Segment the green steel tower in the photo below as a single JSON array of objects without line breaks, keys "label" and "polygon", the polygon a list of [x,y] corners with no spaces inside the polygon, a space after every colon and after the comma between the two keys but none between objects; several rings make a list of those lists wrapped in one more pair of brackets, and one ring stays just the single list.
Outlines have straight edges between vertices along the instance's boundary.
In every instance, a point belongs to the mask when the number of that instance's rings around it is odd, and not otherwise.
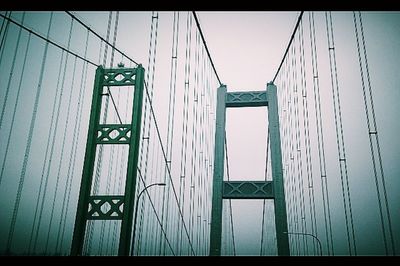
[{"label": "green steel tower", "polygon": [[[217,97],[215,142],[214,159],[214,169],[210,241],[210,256],[221,256],[222,213],[223,199],[274,199],[275,213],[276,237],[277,241],[278,255],[288,256],[290,255],[287,231],[287,218],[285,200],[282,165],[282,156],[281,152],[278,109],[277,94],[277,87],[272,83],[268,83],[266,91],[227,92],[226,86],[224,85],[218,88]],[[268,106],[268,123],[270,138],[271,161],[273,181],[224,181],[224,153],[226,108],[241,107],[257,107],[260,106]]]},{"label": "green steel tower", "polygon": [[[139,147],[143,92],[144,84],[144,68],[139,64],[136,68],[127,68],[105,69],[101,66],[97,67],[94,85],[90,118],[82,177],[75,222],[71,251],[71,255],[82,255],[83,246],[87,220],[121,220],[121,229],[120,233],[118,255],[129,255],[131,242],[132,225],[136,183],[137,177],[138,151]],[[125,191],[124,195],[91,195],[92,182],[93,176],[97,145],[122,145],[129,145],[128,163],[125,184]],[[106,89],[111,92],[112,86],[129,86],[134,87],[134,92],[131,124],[100,124],[100,116],[103,96],[110,96],[109,94],[102,92]],[[102,207],[105,204],[109,206],[109,210],[105,214]]]}]

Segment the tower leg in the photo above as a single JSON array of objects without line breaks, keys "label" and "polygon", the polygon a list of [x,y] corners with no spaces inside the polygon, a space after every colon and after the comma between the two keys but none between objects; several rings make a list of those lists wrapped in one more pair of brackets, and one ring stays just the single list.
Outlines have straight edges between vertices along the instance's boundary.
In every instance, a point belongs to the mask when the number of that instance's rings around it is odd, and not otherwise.
[{"label": "tower leg", "polygon": [[224,155],[225,131],[226,109],[225,103],[226,99],[226,86],[224,85],[218,88],[217,97],[216,122],[215,137],[214,164],[213,184],[212,205],[211,220],[210,243],[210,256],[220,256],[221,254],[222,219],[222,212],[223,200],[222,195],[224,171]]},{"label": "tower leg", "polygon": [[268,110],[268,116],[270,140],[271,160],[274,191],[275,222],[276,228],[276,234],[278,253],[279,256],[289,256],[290,254],[288,237],[287,220],[284,187],[283,176],[281,144],[279,126],[278,104],[277,99],[277,87],[272,83],[268,83],[267,86]]}]

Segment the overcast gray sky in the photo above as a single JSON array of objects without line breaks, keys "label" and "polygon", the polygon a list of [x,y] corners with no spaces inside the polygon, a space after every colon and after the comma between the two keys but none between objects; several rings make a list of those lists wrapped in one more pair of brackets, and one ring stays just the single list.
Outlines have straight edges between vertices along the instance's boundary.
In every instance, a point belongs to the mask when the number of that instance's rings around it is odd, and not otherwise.
[{"label": "overcast gray sky", "polygon": [[[229,91],[263,90],[275,74],[297,19],[299,12],[197,12],[217,73]],[[358,255],[384,254],[384,249],[365,116],[352,12],[332,12],[335,46],[350,190]],[[398,103],[400,99],[398,67],[400,42],[400,12],[363,12],[364,30],[380,145],[396,248],[400,247],[399,174],[400,143],[397,138],[400,127]],[[336,140],[325,19],[324,12],[315,12],[315,18],[325,149],[335,255],[348,255]],[[43,163],[50,118],[61,57],[59,49],[50,46],[44,85],[27,173],[18,216],[13,247],[24,253],[27,249],[24,239],[30,237],[33,215]],[[228,110],[226,124],[230,173],[231,180],[264,180],[267,125],[267,110],[263,108]],[[5,248],[18,183],[34,100],[34,93],[29,84],[37,85],[44,46],[42,41],[32,38],[27,65],[29,69],[24,77],[16,120],[18,130],[14,131],[0,189],[1,205],[1,251]],[[166,146],[172,39],[173,12],[160,12],[158,21],[157,58],[154,86],[154,106],[164,144]],[[258,255],[260,251],[263,200],[232,200],[232,207],[237,255]],[[148,73],[151,12],[120,12],[116,45],[136,61],[142,63]],[[303,22],[308,102],[310,117],[311,150],[318,236],[322,242],[324,255],[327,251],[323,215],[311,66],[309,28],[309,14],[305,12]],[[65,243],[62,250],[67,252],[72,231],[85,146],[94,68],[90,66],[84,86],[83,119],[80,135],[67,223]],[[172,173],[176,188],[179,184],[180,144],[184,87],[184,69],[186,22],[186,12],[180,12],[175,133],[173,151]],[[0,141],[0,160],[3,161],[22,62],[28,36],[23,31],[10,93],[6,106]],[[59,160],[69,94],[74,73],[78,73],[75,83],[80,83],[83,66],[79,58],[74,72],[74,57],[69,57],[60,123],[53,163]],[[4,47],[5,51],[0,64],[0,98],[3,105],[18,32],[18,27],[11,26]],[[50,38],[67,46],[70,18],[66,13],[55,12]],[[76,12],[80,17],[102,36],[106,36],[108,12]],[[46,36],[49,13],[28,12],[24,23]],[[80,54],[84,53],[86,32],[75,23],[70,48]],[[99,43],[93,35],[89,40],[88,59],[101,64],[104,48],[99,52]],[[52,195],[55,189],[57,169],[54,165],[50,173],[46,210],[50,210]],[[65,174],[68,170],[68,160],[64,159],[56,211],[58,216],[65,185]],[[274,234],[268,231],[264,254],[274,254]],[[155,165],[162,165],[157,160],[162,160],[159,148],[154,145],[152,154]],[[79,86],[75,85],[75,91],[72,95],[72,111],[77,108]],[[65,149],[69,152],[73,129],[70,125]],[[156,174],[163,172],[154,166],[151,181],[162,181]],[[308,203],[307,177],[303,171],[305,198]],[[45,211],[42,228],[49,224],[50,214]],[[49,243],[55,243],[56,228],[54,224]],[[206,208],[200,212],[207,221],[210,217]],[[21,12],[12,13],[16,21],[21,21]],[[153,228],[157,228],[154,216],[148,216]],[[40,245],[45,238],[45,228],[39,235]],[[120,62],[122,57],[116,52],[114,63]],[[161,192],[158,187],[150,192],[155,196]],[[230,242],[224,230],[223,243]],[[308,232],[310,232],[310,217],[307,215]],[[224,255],[231,253],[223,244]],[[230,226],[225,213],[224,225]],[[267,229],[274,230],[269,219]],[[289,230],[294,231],[297,227],[290,225]],[[299,99],[300,113],[304,110]],[[107,186],[104,177],[102,190]],[[294,45],[299,49],[299,38]],[[272,205],[268,202],[268,213]],[[195,32],[193,23],[193,43]],[[211,83],[217,88],[215,80]],[[302,157],[305,149],[302,145]],[[292,249],[296,242],[291,242]]]}]

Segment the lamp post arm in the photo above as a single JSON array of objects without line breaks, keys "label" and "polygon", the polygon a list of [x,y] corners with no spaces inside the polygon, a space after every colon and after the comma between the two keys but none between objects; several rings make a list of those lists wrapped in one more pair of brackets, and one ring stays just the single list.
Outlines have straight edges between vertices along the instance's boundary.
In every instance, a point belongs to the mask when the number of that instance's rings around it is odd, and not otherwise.
[{"label": "lamp post arm", "polygon": [[320,256],[322,256],[322,245],[320,241],[315,235],[307,233],[303,233],[291,232],[283,232],[287,234],[300,235],[307,235],[313,237],[315,240],[316,238],[317,244],[318,242]]},{"label": "lamp post arm", "polygon": [[320,256],[322,256],[322,245],[320,241],[315,235],[307,233],[304,234],[307,235],[311,236],[315,239],[317,240],[319,246]]},{"label": "lamp post arm", "polygon": [[131,255],[133,255],[134,250],[135,238],[136,230],[137,214],[139,205],[139,201],[142,194],[149,188],[153,186],[164,186],[167,184],[163,183],[154,183],[147,186],[138,194],[135,211],[134,218],[133,227],[134,225],[132,239],[131,251]]},{"label": "lamp post arm", "polygon": [[137,203],[139,200],[139,199],[144,192],[149,188],[156,185],[159,185],[159,183],[154,183],[152,184],[151,184],[147,186],[139,193],[137,199]]}]

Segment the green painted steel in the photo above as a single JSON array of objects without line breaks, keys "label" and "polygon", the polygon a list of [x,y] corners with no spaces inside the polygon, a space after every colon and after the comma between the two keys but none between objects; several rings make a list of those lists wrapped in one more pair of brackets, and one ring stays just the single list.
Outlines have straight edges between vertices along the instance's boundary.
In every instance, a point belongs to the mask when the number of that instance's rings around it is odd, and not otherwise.
[{"label": "green painted steel", "polygon": [[274,197],[275,215],[276,235],[278,251],[278,255],[283,256],[289,256],[290,254],[288,238],[287,231],[287,219],[285,199],[283,175],[282,160],[281,146],[279,124],[278,106],[277,97],[277,87],[272,83],[268,83],[267,86],[268,108],[268,116],[270,140],[271,160],[272,172],[274,187]]},{"label": "green painted steel", "polygon": [[223,198],[226,199],[274,199],[273,188],[273,181],[225,181],[223,187]]},{"label": "green painted steel", "polygon": [[131,141],[129,149],[128,161],[128,165],[125,189],[125,201],[123,217],[121,228],[119,250],[118,254],[126,256],[129,255],[130,249],[132,230],[133,211],[137,176],[137,169],[138,161],[141,126],[142,108],[144,84],[144,69],[140,64],[136,70],[134,99],[132,117],[132,128]]},{"label": "green painted steel", "polygon": [[[82,177],[77,209],[74,231],[71,249],[71,255],[81,255],[82,253],[87,220],[121,220],[121,228],[118,255],[129,255],[132,229],[133,209],[134,197],[137,178],[137,169],[139,149],[140,135],[144,82],[144,68],[140,65],[136,68],[105,69],[100,65],[96,71],[88,133]],[[90,195],[91,190],[96,150],[96,144],[114,145],[129,144],[128,163],[124,195]],[[101,104],[104,86],[134,86],[134,92],[132,118],[132,124],[99,124],[101,109]],[[107,203],[110,209],[106,214],[101,211],[101,206]]]},{"label": "green painted steel", "polygon": [[87,220],[88,205],[92,181],[96,151],[96,147],[97,129],[99,122],[102,96],[101,96],[103,88],[102,89],[104,70],[100,65],[96,71],[92,100],[91,111],[88,131],[85,155],[82,177],[79,196],[76,215],[71,251],[71,255],[81,255],[82,253],[85,232]]},{"label": "green painted steel", "polygon": [[[89,210],[87,214],[87,220],[122,220],[122,211],[120,208],[124,202],[124,196],[89,196]],[[103,204],[109,206],[109,208],[105,213],[102,208]]]},{"label": "green painted steel", "polygon": [[[268,83],[267,87],[267,91],[226,92],[226,86],[222,86],[218,89],[217,100],[216,121],[215,144],[214,169],[211,221],[210,246],[210,256],[221,256],[222,218],[222,207],[223,199],[274,199],[275,213],[276,235],[278,251],[278,255],[282,256],[286,256],[290,255],[289,245],[287,231],[287,219],[282,166],[281,143],[280,138],[278,108],[276,86],[272,83]],[[271,160],[273,181],[223,181],[224,171],[224,153],[226,108],[237,107],[257,107],[260,106],[268,106],[268,121],[270,138]]]},{"label": "green painted steel", "polygon": [[136,77],[134,80],[133,78],[136,74],[137,69],[135,68],[118,68],[116,69],[106,69],[104,72],[104,81],[103,86],[134,86],[136,82]]},{"label": "green painted steel", "polygon": [[227,93],[226,98],[226,107],[253,107],[266,106],[268,105],[267,94],[265,91],[245,91],[241,92],[231,92]]},{"label": "green painted steel", "polygon": [[[130,138],[129,134],[131,133],[131,125],[129,124],[105,124],[103,125],[99,125],[98,130],[98,135],[96,141],[97,144],[129,144],[130,142]],[[116,133],[118,134],[114,137],[110,135],[115,132]]]},{"label": "green painted steel", "polygon": [[221,256],[221,246],[222,224],[222,208],[223,200],[222,196],[223,192],[224,163],[224,146],[225,130],[226,110],[225,106],[226,96],[226,86],[224,85],[218,88],[217,95],[216,123],[215,136],[214,159],[213,191],[212,200],[211,222],[210,243],[210,256]]}]

